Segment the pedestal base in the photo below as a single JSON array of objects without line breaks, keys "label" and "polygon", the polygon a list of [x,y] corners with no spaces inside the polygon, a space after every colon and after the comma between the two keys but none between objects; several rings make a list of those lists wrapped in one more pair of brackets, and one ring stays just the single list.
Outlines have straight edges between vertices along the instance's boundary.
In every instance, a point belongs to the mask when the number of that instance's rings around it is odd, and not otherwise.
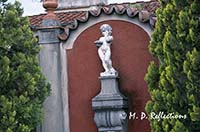
[{"label": "pedestal base", "polygon": [[94,119],[97,126],[99,132],[127,132],[127,124],[128,122],[126,118],[126,114],[128,107],[128,100],[125,96],[120,93],[118,86],[118,76],[105,76],[107,77],[102,77],[98,78],[101,80],[101,90],[99,94],[92,99],[92,106],[95,113]]}]

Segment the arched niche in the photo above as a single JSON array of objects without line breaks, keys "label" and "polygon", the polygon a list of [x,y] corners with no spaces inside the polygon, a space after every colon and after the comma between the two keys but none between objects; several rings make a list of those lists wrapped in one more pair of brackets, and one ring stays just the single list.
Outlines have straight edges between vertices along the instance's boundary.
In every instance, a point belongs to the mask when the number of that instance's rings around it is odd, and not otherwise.
[{"label": "arched niche", "polygon": [[92,17],[92,16],[89,18],[87,22],[83,23],[76,23],[79,24],[77,29],[70,32],[70,36],[69,36],[68,40],[62,43],[63,47],[63,48],[68,49],[72,49],[74,44],[74,42],[79,35],[85,30],[93,25],[95,25],[97,23],[110,20],[119,20],[128,22],[136,25],[140,27],[147,33],[150,38],[151,38],[151,34],[153,30],[150,25],[151,24],[147,23],[140,22],[138,18],[137,17],[135,18],[128,17],[127,15],[121,15],[115,14],[115,13],[111,15],[107,15],[102,13],[100,16],[96,17]]},{"label": "arched niche", "polygon": [[[94,114],[91,105],[91,100],[100,90],[100,82],[98,78],[100,73],[103,69],[99,58],[97,53],[97,49],[94,43],[101,35],[99,28],[101,25],[106,23],[112,26],[113,30],[113,34],[114,40],[112,46],[112,55],[113,65],[119,73],[119,86],[121,90],[124,94],[128,96],[130,105],[129,106],[129,112],[135,112],[138,114],[145,111],[144,108],[146,103],[150,98],[149,94],[148,94],[146,82],[144,81],[144,77],[146,73],[149,62],[153,59],[150,54],[148,50],[148,46],[150,39],[150,35],[152,31],[150,27],[146,24],[140,23],[137,19],[133,21],[128,20],[122,16],[120,19],[114,15],[101,19],[96,19],[92,18],[84,25],[79,25],[79,28],[70,34],[70,38],[68,40],[63,46],[66,48],[67,58],[66,57],[67,62],[69,101],[69,110],[70,132],[84,131],[87,132],[98,132],[93,119]],[[150,132],[150,128],[148,120],[129,120],[129,132],[140,131]]]}]

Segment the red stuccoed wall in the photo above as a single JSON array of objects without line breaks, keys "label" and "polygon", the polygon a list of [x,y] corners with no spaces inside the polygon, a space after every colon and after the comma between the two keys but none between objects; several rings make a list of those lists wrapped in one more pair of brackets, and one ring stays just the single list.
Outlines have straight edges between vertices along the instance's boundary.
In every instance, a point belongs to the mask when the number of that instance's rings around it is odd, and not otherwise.
[{"label": "red stuccoed wall", "polygon": [[149,93],[148,95],[147,85],[144,79],[145,73],[146,75],[148,65],[152,58],[148,51],[148,46],[150,39],[146,32],[140,27],[134,24],[129,23],[124,21],[113,20],[111,21],[105,21],[94,25],[90,27],[79,35],[74,44],[73,49],[67,51],[68,65],[69,88],[70,122],[70,126],[71,132],[97,132],[96,126],[93,120],[94,114],[91,105],[91,101],[93,97],[97,95],[100,90],[100,80],[98,80],[99,72],[104,71],[97,53],[97,49],[94,43],[101,35],[99,28],[101,25],[106,23],[111,25],[113,29],[113,34],[114,40],[112,44],[112,57],[113,65],[119,73],[120,77],[119,81],[119,85],[123,93],[125,93],[129,98],[130,105],[129,106],[129,111],[136,112],[139,119],[135,120],[129,120],[129,132],[150,132],[150,128],[148,120],[140,120],[140,113],[146,111],[144,110],[146,102],[150,99]]}]

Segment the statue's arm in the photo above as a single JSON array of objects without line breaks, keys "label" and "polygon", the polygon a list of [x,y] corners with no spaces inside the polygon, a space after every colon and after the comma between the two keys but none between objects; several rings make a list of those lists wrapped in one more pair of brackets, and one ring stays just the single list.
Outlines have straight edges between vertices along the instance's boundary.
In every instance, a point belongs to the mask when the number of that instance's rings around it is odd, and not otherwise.
[{"label": "statue's arm", "polygon": [[97,40],[94,42],[97,47],[100,47],[103,43],[103,41],[99,40]]},{"label": "statue's arm", "polygon": [[107,38],[106,36],[106,41],[107,43],[111,43],[113,40],[113,36],[108,36]]}]

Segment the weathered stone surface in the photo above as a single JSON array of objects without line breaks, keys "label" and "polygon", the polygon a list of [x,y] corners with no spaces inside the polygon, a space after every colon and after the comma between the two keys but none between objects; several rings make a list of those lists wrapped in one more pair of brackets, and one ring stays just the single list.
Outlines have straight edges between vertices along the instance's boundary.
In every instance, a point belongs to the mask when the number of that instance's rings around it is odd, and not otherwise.
[{"label": "weathered stone surface", "polygon": [[127,125],[128,123],[126,118],[125,120],[126,114],[124,110],[123,110],[103,109],[105,110],[97,110],[95,113],[94,119],[98,128],[98,131],[101,132],[128,132],[127,130],[128,126]]},{"label": "weathered stone surface", "polygon": [[48,45],[43,45],[39,55],[40,63],[43,72],[46,76],[51,85],[51,94],[47,99],[44,104],[44,114],[45,112],[44,120],[42,124],[39,132],[57,132],[55,131],[63,132],[63,122],[62,107],[60,83],[60,77],[59,72],[60,66],[58,58],[59,58],[59,44],[53,44],[55,45],[50,44]]},{"label": "weathered stone surface", "polygon": [[56,19],[44,19],[42,22],[41,26],[37,29],[37,33],[39,40],[38,44],[42,44],[41,47],[42,47],[39,55],[39,59],[42,70],[42,71],[51,85],[51,94],[46,100],[44,104],[44,120],[42,124],[37,128],[37,132],[69,132],[69,117],[68,100],[67,81],[66,60],[65,61],[66,52],[63,48],[58,37],[61,31],[60,24],[60,22]]},{"label": "weathered stone surface", "polygon": [[67,79],[66,65],[65,56],[66,55],[60,44],[47,44],[40,46],[42,47],[39,56],[40,64],[43,72],[47,78],[47,79],[51,85],[51,94],[46,100],[44,104],[44,120],[42,124],[37,128],[37,132],[69,132],[69,121],[68,96],[68,92],[67,88],[68,84]]},{"label": "weathered stone surface", "polygon": [[95,113],[94,119],[97,126],[99,132],[103,132],[107,131],[112,132],[127,132],[127,124],[128,122],[126,118],[126,114],[128,106],[128,100],[125,96],[120,93],[118,85],[118,76],[102,76],[99,78],[101,81],[101,90],[99,94],[92,99],[92,106]]},{"label": "weathered stone surface", "polygon": [[59,21],[57,20],[43,20],[42,22],[42,26],[37,28],[39,41],[37,42],[40,44],[55,44],[60,43],[60,39],[59,41],[58,36],[61,32],[61,25]]},{"label": "weathered stone surface", "polygon": [[61,9],[74,8],[86,7],[94,5],[103,5],[107,3],[107,0],[58,0],[58,9]]}]

